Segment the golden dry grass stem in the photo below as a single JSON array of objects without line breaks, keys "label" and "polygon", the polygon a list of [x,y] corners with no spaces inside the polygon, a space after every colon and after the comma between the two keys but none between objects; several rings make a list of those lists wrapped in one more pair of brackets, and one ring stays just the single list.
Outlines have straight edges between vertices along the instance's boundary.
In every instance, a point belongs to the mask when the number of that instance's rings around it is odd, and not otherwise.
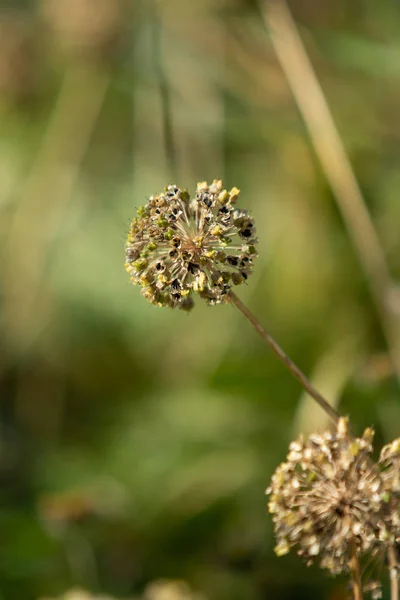
[{"label": "golden dry grass stem", "polygon": [[275,53],[285,75],[308,131],[313,145],[338,206],[365,274],[387,344],[391,363],[400,382],[400,341],[394,330],[393,319],[387,308],[388,295],[393,287],[385,256],[376,231],[326,100],[289,9],[285,0],[266,0],[264,13],[265,21]]},{"label": "golden dry grass stem", "polygon": [[360,568],[355,541],[354,543],[353,539],[350,543],[350,564],[349,564],[352,581],[353,595],[353,600],[363,600],[360,569]]},{"label": "golden dry grass stem", "polygon": [[388,564],[389,566],[390,580],[391,600],[399,600],[399,565],[397,557],[397,553],[395,547],[389,545],[388,554]]},{"label": "golden dry grass stem", "polygon": [[163,58],[163,48],[162,44],[163,38],[163,24],[162,19],[159,13],[159,8],[156,1],[154,0],[153,9],[153,57],[155,70],[158,82],[161,105],[163,138],[165,149],[166,160],[169,172],[170,181],[176,181],[178,177],[177,166],[177,153],[172,116],[170,85],[168,79]]},{"label": "golden dry grass stem", "polygon": [[332,420],[336,425],[340,416],[336,411],[316,389],[309,380],[295,364],[252,313],[232,290],[229,293],[231,303],[240,311],[251,324],[260,336],[271,349],[290,372],[300,383],[304,389],[318,404]]},{"label": "golden dry grass stem", "polygon": [[79,174],[82,161],[86,153],[109,83],[109,75],[90,67],[70,67],[65,75],[56,105],[49,121],[42,143],[23,189],[9,228],[9,233],[5,248],[6,257],[3,275],[4,305],[4,321],[9,329],[12,339],[25,338],[32,325],[32,314],[38,322],[40,314],[45,320],[51,301],[42,284],[51,246],[57,238],[58,231],[62,224],[67,204],[70,199]]}]

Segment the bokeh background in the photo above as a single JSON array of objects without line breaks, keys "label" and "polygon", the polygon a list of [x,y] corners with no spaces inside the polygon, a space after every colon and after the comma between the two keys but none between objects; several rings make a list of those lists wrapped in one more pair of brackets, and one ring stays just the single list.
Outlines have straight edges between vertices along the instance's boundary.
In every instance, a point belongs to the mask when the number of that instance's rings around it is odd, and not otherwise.
[{"label": "bokeh background", "polygon": [[[131,217],[148,196],[171,182],[194,190],[197,181],[222,178],[227,187],[241,188],[241,207],[251,210],[257,222],[260,254],[257,269],[239,295],[340,411],[351,415],[355,431],[374,423],[379,444],[400,435],[399,389],[366,278],[272,46],[262,7],[256,0],[42,0],[0,0],[0,267],[1,271],[0,452],[0,600],[33,600],[58,597],[74,587],[119,598],[145,597],[154,600],[186,600],[173,585],[157,596],[159,580],[183,580],[207,600],[346,598],[346,583],[304,566],[293,554],[278,560],[273,553],[274,541],[264,490],[294,435],[327,425],[324,415],[302,395],[298,386],[233,306],[208,307],[199,302],[190,315],[149,306],[124,272],[124,244]],[[394,282],[400,274],[400,40],[400,5],[397,1],[355,0],[291,0],[290,7],[333,114],[379,236]],[[395,335],[399,303],[394,283],[389,308]]]}]

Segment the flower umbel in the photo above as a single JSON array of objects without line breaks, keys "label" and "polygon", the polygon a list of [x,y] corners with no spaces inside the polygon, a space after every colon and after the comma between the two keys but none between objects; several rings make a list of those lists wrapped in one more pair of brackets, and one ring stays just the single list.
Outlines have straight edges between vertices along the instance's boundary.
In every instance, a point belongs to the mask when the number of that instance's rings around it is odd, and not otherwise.
[{"label": "flower umbel", "polygon": [[311,435],[305,442],[302,438],[291,444],[287,460],[276,469],[267,492],[270,496],[269,509],[273,516],[277,540],[276,553],[280,555],[286,554],[292,546],[298,545],[298,554],[310,564],[319,556],[321,566],[336,574],[348,571],[351,553],[354,548],[359,556],[374,548],[386,530],[385,515],[385,487],[378,466],[371,461],[373,430],[367,428],[361,438],[354,438],[349,434],[347,419],[340,418],[336,433],[327,432]]},{"label": "flower umbel", "polygon": [[210,186],[205,182],[198,184],[195,198],[191,200],[188,192],[173,185],[166,187],[163,193],[150,197],[147,204],[138,210],[138,216],[132,220],[126,247],[126,270],[130,273],[132,282],[141,286],[144,297],[153,304],[160,306],[178,307],[185,310],[193,308],[193,293],[197,293],[211,305],[228,301],[228,293],[232,285],[237,285],[246,281],[252,270],[254,259],[257,255],[256,250],[255,226],[252,218],[246,212],[233,207],[240,193],[236,187],[229,192],[222,187],[222,182],[216,179]]}]

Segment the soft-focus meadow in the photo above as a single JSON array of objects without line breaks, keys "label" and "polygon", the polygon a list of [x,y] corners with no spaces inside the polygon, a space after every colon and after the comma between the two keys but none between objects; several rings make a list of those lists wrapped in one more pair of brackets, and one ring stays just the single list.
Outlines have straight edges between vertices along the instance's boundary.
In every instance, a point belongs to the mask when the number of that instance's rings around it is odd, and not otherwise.
[{"label": "soft-focus meadow", "polygon": [[[163,587],[159,580],[184,580],[204,600],[244,600],[345,599],[347,585],[301,563],[294,554],[279,559],[273,554],[274,541],[264,490],[294,435],[328,425],[324,414],[312,404],[239,313],[231,306],[208,307],[199,300],[191,314],[149,306],[124,272],[124,245],[130,219],[148,196],[170,182],[193,190],[198,181],[222,178],[226,186],[242,189],[240,205],[251,211],[257,222],[260,255],[255,273],[238,293],[339,411],[351,415],[355,431],[375,423],[378,441],[391,441],[400,431],[399,387],[390,362],[380,320],[350,232],[344,222],[276,56],[263,17],[264,5],[254,0],[41,0],[0,0],[0,229],[1,233],[0,494],[0,600],[56,599],[73,588],[119,599],[189,600],[186,588],[172,583]],[[395,282],[400,276],[400,4],[394,0],[291,0],[292,12],[329,104],[375,226],[394,282],[386,297],[392,339],[400,339],[400,295]]]}]

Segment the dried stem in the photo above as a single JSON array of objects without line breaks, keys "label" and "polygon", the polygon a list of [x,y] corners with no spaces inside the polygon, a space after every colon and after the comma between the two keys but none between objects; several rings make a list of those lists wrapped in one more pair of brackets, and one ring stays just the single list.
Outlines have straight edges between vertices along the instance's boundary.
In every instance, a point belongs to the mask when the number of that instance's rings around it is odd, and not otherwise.
[{"label": "dried stem", "polygon": [[399,566],[397,558],[397,555],[395,547],[391,545],[388,550],[388,560],[390,576],[390,580],[391,600],[399,600],[399,583],[398,570]]},{"label": "dried stem", "polygon": [[309,380],[294,363],[265,329],[259,321],[251,312],[232,290],[229,293],[231,302],[247,319],[266,343],[273,351],[294,377],[299,381],[302,386],[308,393],[319,405],[334,422],[338,423],[339,415],[335,410],[319,392],[315,388]]},{"label": "dried stem", "polygon": [[[31,171],[25,183],[8,229],[8,238],[5,253],[10,259],[6,260],[2,277],[4,301],[4,320],[13,338],[25,339],[27,330],[32,330],[32,325],[39,322],[39,313],[47,320],[50,311],[43,297],[46,286],[46,270],[51,250],[64,218],[70,200],[101,109],[110,80],[108,73],[86,66],[72,66],[66,72],[61,89]],[[25,250],[21,240],[29,240],[29,253]]]},{"label": "dried stem", "polygon": [[172,116],[170,87],[164,63],[163,56],[162,38],[163,32],[162,19],[158,12],[159,9],[156,2],[154,2],[153,19],[153,47],[154,65],[158,82],[160,95],[162,114],[163,137],[167,162],[169,170],[169,175],[174,182],[177,177],[177,155],[176,142],[174,134]]},{"label": "dried stem", "polygon": [[269,30],[271,42],[309,133],[310,138],[332,191],[365,274],[387,344],[390,360],[400,382],[400,342],[394,331],[392,320],[387,310],[387,298],[392,285],[384,253],[339,133],[333,119],[327,102],[289,9],[285,0],[265,0],[265,21]]},{"label": "dried stem", "polygon": [[350,543],[350,570],[352,579],[352,583],[354,600],[363,600],[363,596],[362,591],[360,570],[359,561],[357,555],[356,545],[353,539]]}]

